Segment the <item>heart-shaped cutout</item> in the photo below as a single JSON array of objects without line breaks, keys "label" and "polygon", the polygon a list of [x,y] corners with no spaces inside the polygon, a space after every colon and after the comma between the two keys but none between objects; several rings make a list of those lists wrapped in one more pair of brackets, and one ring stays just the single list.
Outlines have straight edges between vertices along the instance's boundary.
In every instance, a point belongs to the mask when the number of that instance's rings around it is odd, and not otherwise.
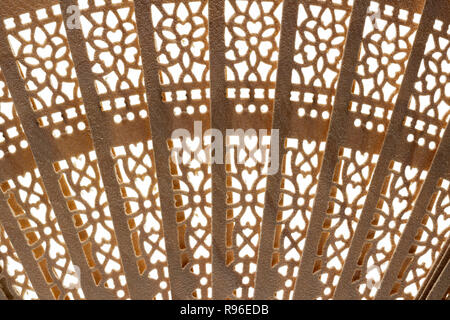
[{"label": "heart-shaped cutout", "polygon": [[18,177],[18,181],[23,187],[28,188],[31,186],[32,180],[32,176],[30,172],[28,172],[21,176],[19,175]]},{"label": "heart-shaped cutout", "polygon": [[110,42],[113,43],[117,43],[121,42],[123,36],[123,32],[121,30],[117,30],[115,31],[110,31],[107,33],[107,37]]},{"label": "heart-shaped cutout", "polygon": [[138,178],[136,178],[135,183],[136,187],[144,198],[147,198],[151,187],[152,181],[152,180],[149,176],[145,176],[144,179]]},{"label": "heart-shaped cutout", "polygon": [[49,45],[45,45],[47,46],[37,48],[36,51],[38,57],[40,57],[40,59],[44,59],[51,58],[53,54],[53,50],[51,46]]},{"label": "heart-shaped cutout", "polygon": [[177,23],[175,27],[177,32],[180,36],[188,35],[192,30],[192,26],[191,23],[187,22],[185,23]]},{"label": "heart-shaped cutout", "polygon": [[246,169],[247,170],[243,170],[242,175],[243,180],[245,184],[248,191],[252,190],[253,185],[256,180],[258,177],[259,176],[257,170],[251,170],[250,172]]},{"label": "heart-shaped cutout", "polygon": [[30,213],[33,217],[37,219],[44,225],[46,224],[47,220],[47,207],[45,204],[41,203],[38,207],[31,207],[30,209]]},{"label": "heart-shaped cutout", "polygon": [[258,21],[255,22],[249,21],[246,26],[247,26],[247,30],[252,34],[255,35],[259,34],[262,29],[262,23]]},{"label": "heart-shaped cutout", "polygon": [[303,148],[303,151],[308,155],[312,154],[314,151],[316,147],[316,142],[314,141],[308,142],[307,140],[303,140],[302,144]]},{"label": "heart-shaped cutout", "polygon": [[142,154],[144,150],[144,146],[143,143],[138,143],[136,144],[131,144],[130,146],[130,150],[133,155],[137,158],[139,158]]},{"label": "heart-shaped cutout", "polygon": [[88,190],[90,191],[84,190],[82,190],[80,194],[83,200],[88,203],[88,204],[93,210],[96,206],[96,203],[98,191],[97,190],[95,187],[92,187]]},{"label": "heart-shaped cutout", "polygon": [[301,173],[297,175],[297,183],[299,190],[302,195],[304,195],[306,190],[309,188],[312,182],[312,177],[311,175],[307,175],[305,176]]},{"label": "heart-shaped cutout", "polygon": [[320,39],[324,41],[328,41],[331,37],[333,35],[333,31],[329,28],[325,28],[319,27],[318,30],[318,34]]},{"label": "heart-shaped cutout", "polygon": [[358,185],[355,188],[351,183],[346,186],[346,194],[348,202],[348,204],[352,204],[356,198],[360,196],[362,192],[362,187]]}]

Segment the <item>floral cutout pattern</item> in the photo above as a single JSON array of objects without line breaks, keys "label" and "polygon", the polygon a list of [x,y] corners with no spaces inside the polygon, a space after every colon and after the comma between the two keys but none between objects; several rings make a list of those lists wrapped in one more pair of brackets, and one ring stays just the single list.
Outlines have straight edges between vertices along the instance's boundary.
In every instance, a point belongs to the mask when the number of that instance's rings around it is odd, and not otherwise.
[{"label": "floral cutout pattern", "polygon": [[[277,71],[282,10],[282,1],[254,1],[226,0],[224,9],[225,19],[225,67],[226,97],[234,104],[236,115],[244,116],[257,115],[250,121],[270,120],[275,92],[275,83]],[[264,164],[255,160],[253,156],[263,141],[255,136],[256,140],[243,142],[242,148],[236,148],[232,142],[228,144],[229,152],[226,158],[230,160],[226,167],[227,180],[226,255],[225,259],[228,266],[241,276],[241,283],[234,291],[230,298],[252,298],[254,294],[256,268],[266,184],[267,165],[268,161]]]},{"label": "floral cutout pattern", "polygon": [[[192,294],[194,298],[199,299],[212,298],[211,276],[212,266],[212,252],[211,217],[212,211],[211,168],[206,159],[207,146],[203,146],[197,141],[193,141],[186,146],[192,150],[184,148],[180,154],[173,153],[170,162],[170,168],[173,179],[174,194],[175,206],[177,210],[176,217],[177,225],[178,243],[181,253],[180,261],[182,268],[188,268],[199,280],[199,285]],[[171,150],[172,152],[179,147],[180,140],[171,140]],[[191,156],[195,151],[200,153],[189,162]]]},{"label": "floral cutout pattern", "polygon": [[[328,120],[334,100],[338,78],[341,66],[346,37],[352,8],[352,1],[346,1],[340,4],[331,1],[309,0],[299,4],[294,60],[292,75],[292,89],[290,98],[292,102],[300,104],[298,113],[301,118],[308,112],[314,118],[320,113],[323,119]],[[316,108],[304,109],[304,103],[308,104],[312,103]]]},{"label": "floral cutout pattern", "polygon": [[340,277],[356,227],[358,223],[364,204],[378,157],[369,153],[342,147],[339,153],[339,160],[335,168],[328,207],[322,228],[322,232],[317,250],[317,256],[314,266],[313,272],[317,273],[322,284],[322,292],[318,299],[328,299],[332,298]]},{"label": "floral cutout pattern", "polygon": [[135,254],[140,274],[144,274],[149,278],[158,281],[160,291],[155,295],[155,299],[171,299],[168,266],[165,245],[158,186],[156,178],[156,173],[152,156],[153,149],[150,140],[146,143],[139,143],[126,146],[113,147],[113,155],[116,165],[116,174],[122,189],[122,196],[127,200],[126,205],[126,212]]},{"label": "floral cutout pattern", "polygon": [[119,124],[125,121],[133,121],[138,118],[146,118],[148,115],[141,54],[137,32],[137,28],[133,1],[129,0],[114,1],[110,0],[103,1],[85,0],[78,0],[78,4],[81,11],[81,27],[86,42],[88,58],[90,60],[96,88],[101,101],[101,107],[104,112],[111,111],[115,123]]},{"label": "floral cutout pattern", "polygon": [[448,38],[450,34],[449,24],[445,25],[439,20],[435,20],[433,31],[429,36],[419,71],[418,78],[414,86],[414,90],[409,103],[407,115],[404,120],[404,126],[409,128],[408,133],[406,138],[409,143],[414,142],[421,146],[426,146],[431,150],[435,150],[439,144],[450,118],[450,94],[446,88],[450,74],[447,67],[450,65],[450,42]]},{"label": "floral cutout pattern", "polygon": [[450,235],[450,181],[441,178],[428,205],[427,211],[422,221],[422,225],[418,229],[413,243],[410,248],[408,255],[403,262],[401,271],[398,275],[397,280],[394,284],[390,293],[393,298],[400,299],[415,299],[418,293],[425,281],[434,263],[437,259]]},{"label": "floral cutout pattern", "polygon": [[370,14],[366,16],[362,42],[354,79],[352,93],[352,100],[348,109],[354,114],[354,127],[361,127],[381,133],[387,129],[403,78],[420,19],[420,14],[370,0],[369,11],[378,13],[375,22]]},{"label": "floral cutout pattern", "polygon": [[238,144],[230,138],[227,154],[227,161],[229,161],[226,166],[227,176],[226,182],[227,186],[226,237],[226,264],[241,276],[241,286],[235,289],[231,298],[240,298],[245,299],[252,298],[254,294],[257,258],[261,229],[262,215],[263,213],[269,161],[268,156],[268,146],[270,142],[265,140],[268,136],[261,137],[251,136]]},{"label": "floral cutout pattern", "polygon": [[1,104],[0,113],[0,160],[4,158],[8,154],[15,154],[17,150],[28,148],[28,143],[21,126],[20,121],[15,111],[13,100],[7,87],[5,79],[3,74],[0,69],[0,106]]},{"label": "floral cutout pattern", "polygon": [[[25,269],[17,255],[6,232],[0,224],[0,290],[2,290],[7,298],[11,295],[17,294],[22,300],[32,300],[39,299],[29,279]],[[4,282],[1,278],[7,277],[12,282],[11,285],[13,293],[9,292],[10,288],[6,288],[3,286]]]},{"label": "floral cutout pattern", "polygon": [[[209,67],[208,14],[208,1],[152,1],[151,12],[155,38],[155,47],[158,55],[158,59],[163,102],[172,110],[176,121],[181,121],[180,127],[184,127],[186,123],[199,119],[206,130],[209,125],[210,87]],[[190,293],[193,298],[198,299],[212,298],[211,275],[212,270],[211,223],[211,169],[206,157],[208,146],[202,142],[198,143],[196,136],[193,141],[188,142],[188,150],[184,150],[180,158],[169,160],[176,211],[177,232],[178,246],[180,250],[180,265],[182,269],[188,270],[198,280],[195,290]],[[184,156],[196,152],[203,153],[203,159],[196,158],[189,162]],[[169,141],[169,151],[172,153],[181,141],[173,139]],[[190,135],[198,135],[195,131]]]},{"label": "floral cutout pattern", "polygon": [[66,199],[68,208],[72,212],[74,224],[94,281],[96,285],[112,290],[118,298],[126,299],[128,295],[128,290],[112,221],[103,184],[94,151],[87,154],[83,154],[59,161],[53,165],[60,178],[59,181],[61,189]]},{"label": "floral cutout pattern", "polygon": [[206,113],[210,95],[209,82],[209,53],[208,30],[208,1],[202,1],[156,2],[151,6],[152,18],[155,34],[155,43],[160,69],[160,81],[163,91],[163,101],[172,105],[174,114],[178,116],[184,113],[191,115],[196,112]]},{"label": "floral cutout pattern", "polygon": [[[427,173],[411,166],[402,164],[393,160],[390,165],[389,173],[386,177],[374,216],[371,222],[371,227],[366,237],[366,241],[358,261],[358,267],[354,273],[352,282],[360,281],[358,290],[362,297],[366,299],[373,299],[377,291],[376,286],[368,287],[366,279],[361,279],[362,270],[368,270],[367,276],[378,282],[382,279],[408,220]],[[374,269],[372,266],[378,266]]]},{"label": "floral cutout pattern", "polygon": [[54,138],[73,134],[76,130],[83,131],[88,127],[78,82],[59,5],[55,5],[51,7],[29,12],[20,16],[6,19],[5,25],[7,30],[10,45],[30,96],[32,106],[39,118],[38,122],[41,127],[50,127]]},{"label": "floral cutout pattern", "polygon": [[75,269],[70,257],[59,226],[52,208],[51,207],[37,168],[34,172],[29,172],[1,184],[1,189],[7,199],[8,204],[11,210],[11,214],[15,217],[20,228],[24,234],[28,245],[32,251],[38,265],[47,284],[55,299],[80,299],[85,297],[81,289],[77,289],[73,284],[78,282],[76,275]]},{"label": "floral cutout pattern", "polygon": [[281,202],[277,219],[277,224],[275,233],[274,250],[272,257],[272,266],[276,268],[278,272],[283,279],[284,287],[276,292],[276,298],[282,300],[291,298],[293,293],[300,263],[312,210],[320,169],[320,164],[322,160],[325,144],[324,142],[320,143],[313,141],[293,139],[288,139],[286,149],[287,152],[283,164],[283,174],[281,190]]},{"label": "floral cutout pattern", "polygon": [[282,0],[266,1],[253,1],[225,0],[225,21],[226,25],[225,34],[225,65],[227,88],[227,97],[236,102],[236,112],[247,111],[254,114],[258,108],[263,114],[271,110],[273,105],[267,105],[265,101],[274,99],[276,73],[277,69],[279,46],[279,36],[281,24]]}]

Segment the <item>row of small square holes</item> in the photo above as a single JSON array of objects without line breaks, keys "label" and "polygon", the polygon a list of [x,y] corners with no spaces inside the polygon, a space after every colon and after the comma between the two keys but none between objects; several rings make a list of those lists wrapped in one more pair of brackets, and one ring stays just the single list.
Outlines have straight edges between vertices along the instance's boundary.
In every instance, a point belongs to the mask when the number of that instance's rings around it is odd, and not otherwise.
[{"label": "row of small square holes", "polygon": [[[41,127],[46,127],[50,125],[49,118],[52,120],[53,124],[57,124],[64,121],[63,117],[62,112],[53,112],[49,117],[47,116],[40,117],[38,120],[40,128]],[[73,119],[79,116],[75,107],[73,107],[66,110],[65,111],[66,115],[68,119]],[[80,111],[81,115],[85,116],[85,109],[84,105],[80,105]]]},{"label": "row of small square holes", "polygon": [[[444,132],[444,128],[439,129],[436,125],[430,124],[427,125],[427,123],[419,119],[415,120],[415,126],[412,128],[412,124],[415,119],[407,115],[403,123],[404,126],[420,132],[425,132],[425,128],[427,127],[426,132],[428,135],[435,136],[439,135],[442,139]],[[415,135],[411,132],[407,137],[407,141],[411,143],[415,141],[416,139]],[[420,146],[424,146],[426,140],[423,136],[417,139],[417,143]],[[435,150],[437,146],[435,141],[430,141],[428,145],[430,150]]]},{"label": "row of small square holes", "polygon": [[[102,110],[103,111],[108,111],[112,110],[112,106],[113,106],[117,109],[122,109],[126,107],[127,106],[126,99],[125,97],[120,97],[113,100],[104,100],[100,102]],[[147,103],[146,97],[145,95],[141,95],[135,94],[137,95],[131,95],[127,97],[129,102],[129,106],[133,107],[134,106],[139,106]]]},{"label": "row of small square holes", "polygon": [[[32,23],[32,21],[30,13],[26,13],[19,15],[21,25],[26,25]],[[5,29],[9,30],[14,28],[17,27],[15,18],[8,18],[4,20]],[[36,11],[36,15],[39,20],[43,20],[47,18],[48,18],[48,13],[47,9],[40,9]],[[61,10],[59,5],[55,5],[51,7],[51,11],[52,10],[54,15],[57,16],[61,15]]]},{"label": "row of small square holes", "polygon": [[[419,24],[421,15],[417,13],[413,13],[408,11],[403,9],[399,9],[399,12],[397,17],[401,20],[406,21],[404,22],[408,21],[408,15],[413,14],[413,19],[412,19],[415,24]],[[390,5],[383,5],[384,9],[382,13],[386,16],[393,17],[394,11],[394,7]],[[380,8],[380,4],[374,1],[371,1],[369,7],[369,12],[381,12]]]},{"label": "row of small square holes", "polygon": [[[250,88],[242,88],[238,89],[234,88],[227,88],[227,98],[230,99],[238,98],[243,99],[250,99]],[[255,95],[254,93],[254,98],[258,99],[262,99],[267,98],[264,91],[268,91],[268,98],[270,99],[274,99],[275,95],[275,89],[267,89],[269,90],[257,88],[255,90],[254,88]],[[240,95],[236,96],[237,90],[239,90],[238,94]]]},{"label": "row of small square holes", "polygon": [[[38,122],[40,127],[46,127],[50,125],[49,118],[52,120],[53,124],[57,124],[63,122],[64,120],[62,116],[62,112],[55,112],[48,116],[39,117]],[[65,133],[63,133],[58,129],[52,130],[52,134],[54,138],[58,138],[65,134],[71,135],[75,129],[70,125],[65,126]],[[74,107],[66,110],[67,118],[72,119],[78,117],[77,111]],[[79,121],[76,128],[80,131],[84,131],[87,127],[85,121]],[[84,104],[80,106],[81,115],[85,115],[85,111]]]},{"label": "row of small square holes", "polygon": [[[359,112],[364,115],[370,116],[373,111],[373,114],[376,118],[383,119],[385,116],[386,109],[379,107],[374,107],[370,105],[366,104],[361,104],[360,110]],[[359,103],[352,101],[354,102],[351,102],[349,107],[348,110],[355,113],[358,113],[358,108],[360,104]],[[390,121],[392,114],[392,110],[387,110],[386,119]]]},{"label": "row of small square holes", "polygon": [[[186,101],[187,99],[187,93],[189,93],[185,90],[177,90],[179,91],[171,92],[163,92],[163,102],[182,101]],[[198,100],[209,99],[210,97],[210,89],[208,88],[203,90],[203,95],[201,89],[194,89],[190,91],[190,94],[191,100]],[[175,92],[176,98],[172,98],[172,97],[173,92],[174,94]]]},{"label": "row of small square holes", "polygon": [[[85,9],[90,9],[89,0],[80,0],[78,1],[80,9],[84,10]],[[94,5],[97,7],[105,6],[106,5],[105,0],[94,0]],[[107,1],[110,2],[112,4],[120,4],[124,2],[124,0],[111,0]]]},{"label": "row of small square holes", "polygon": [[[418,131],[424,131],[427,124],[423,121],[419,119],[417,119],[415,123],[414,129]],[[436,136],[438,133],[438,127],[432,124],[429,124],[426,132],[430,135]],[[412,123],[415,119],[409,116],[407,116],[404,121],[404,126],[411,128],[412,128]]]},{"label": "row of small square holes", "polygon": [[[333,105],[334,103],[334,96],[330,96],[323,94],[316,94],[308,92],[304,93],[303,101],[300,101],[300,96],[301,92],[297,91],[291,91],[290,101],[295,102],[299,102],[312,103],[314,102],[320,105],[326,106],[329,105]],[[316,101],[314,101],[315,95],[316,97]]]}]

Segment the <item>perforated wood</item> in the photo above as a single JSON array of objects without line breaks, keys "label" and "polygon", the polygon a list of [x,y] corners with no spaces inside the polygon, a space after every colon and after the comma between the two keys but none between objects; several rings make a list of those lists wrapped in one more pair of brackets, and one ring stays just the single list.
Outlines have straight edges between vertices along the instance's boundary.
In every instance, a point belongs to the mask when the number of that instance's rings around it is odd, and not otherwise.
[{"label": "perforated wood", "polygon": [[449,146],[448,139],[450,130],[447,129],[445,133],[422,188],[413,211],[393,256],[390,260],[389,265],[381,282],[376,298],[385,299],[412,299],[423,298],[430,290],[426,288],[434,284],[429,284],[433,279],[437,267],[445,257],[445,253],[448,249],[449,238],[448,217],[449,194],[448,169],[448,158]]},{"label": "perforated wood", "polygon": [[[96,287],[105,290],[116,289],[119,296],[126,297],[126,283],[119,284],[119,278],[107,280],[106,273],[122,270],[119,253],[114,245],[102,243],[103,232],[110,233],[105,237],[114,238],[114,231],[106,225],[108,218],[103,219],[105,214],[99,200],[106,201],[100,197],[101,189],[95,190],[100,194],[89,207],[94,211],[101,212],[100,219],[88,219],[82,220],[78,212],[74,213],[74,221],[71,217],[74,210],[90,210],[65,203],[63,185],[58,184],[60,177],[57,172],[57,162],[66,159],[84,157],[94,149],[87,126],[87,121],[72,58],[63,24],[63,18],[59,4],[52,2],[41,8],[26,6],[17,7],[22,11],[14,14],[3,16],[5,27],[5,42],[8,36],[10,48],[5,49],[5,64],[9,60],[10,71],[6,75],[8,82],[15,84],[13,96],[17,110],[32,147],[39,169],[43,174],[47,190],[51,190],[50,200],[47,204],[49,212],[53,215],[51,204],[55,209],[56,218],[62,226],[62,234],[71,240],[66,240],[71,253],[76,258],[75,265],[80,270],[82,286],[86,290],[88,297],[114,297],[109,293],[93,292]],[[75,196],[80,203],[87,200],[86,190],[92,191],[95,187],[87,183],[84,190]],[[15,191],[14,180],[5,182],[3,192]],[[27,180],[40,179],[34,169],[26,173]],[[22,77],[10,62],[17,65],[21,72]],[[90,155],[91,160],[95,160],[95,153]],[[80,171],[86,169],[81,164]],[[92,245],[95,252],[92,257]],[[14,55],[7,56],[8,51]],[[104,251],[98,254],[95,250]],[[119,286],[125,286],[124,290]]]},{"label": "perforated wood", "polygon": [[[427,1],[412,53],[403,80],[399,95],[369,191],[353,240],[335,297],[340,298],[353,297],[359,299],[376,297],[377,287],[367,288],[367,279],[372,278],[376,281],[382,280],[400,239],[404,233],[423,183],[426,177],[450,117],[449,97],[441,78],[448,63],[449,44],[448,37],[450,30],[448,24],[442,22],[442,12],[448,12],[449,9],[439,2]],[[446,206],[445,194],[436,206]],[[446,191],[446,182],[442,181],[438,186]],[[446,222],[442,220],[438,228],[445,228]],[[445,208],[437,209],[443,214]],[[354,291],[349,290],[350,285]]]},{"label": "perforated wood", "polygon": [[[3,0],[0,11],[0,299],[448,299],[449,218],[449,100],[448,91],[449,40],[448,3],[442,0],[93,0]],[[225,158],[219,160],[220,150],[211,142],[220,142]]]},{"label": "perforated wood", "polygon": [[4,228],[0,225],[0,296],[4,299],[12,300],[20,299],[27,300],[39,298],[38,297],[31,283],[26,271]]},{"label": "perforated wood", "polygon": [[[212,77],[212,125],[225,135],[227,129],[265,129],[266,133],[254,132],[252,139],[236,142],[230,139],[224,143],[224,150],[227,150],[226,165],[217,164],[213,165],[213,286],[213,298],[249,299],[254,297],[254,291],[257,256],[261,233],[262,212],[264,207],[265,188],[268,162],[257,161],[254,152],[265,143],[263,135],[268,137],[271,123],[279,47],[279,35],[281,23],[282,1],[227,1],[211,2],[210,19],[210,42],[213,59],[211,63]],[[240,144],[241,148],[237,148],[236,143]]]},{"label": "perforated wood", "polygon": [[426,299],[431,300],[449,300],[450,296],[450,285],[449,281],[450,277],[450,263],[447,255],[447,262],[444,268],[436,279],[433,283],[431,290],[425,297]]},{"label": "perforated wood", "polygon": [[[68,8],[72,5],[79,5],[81,29],[72,28],[68,33],[71,47],[79,75],[81,91],[86,104],[87,114],[99,160],[99,165],[109,202],[114,225],[130,292],[131,297],[143,299],[166,298],[170,296],[168,279],[167,260],[164,244],[162,242],[161,223],[157,207],[146,206],[145,201],[156,203],[158,194],[154,184],[148,183],[152,173],[148,168],[152,166],[152,155],[148,143],[150,139],[150,130],[148,122],[148,108],[145,91],[134,7],[132,1],[96,1],[62,1],[61,5],[68,18]],[[141,186],[143,194],[138,199],[140,203],[133,202],[138,186],[126,187],[127,178],[120,173],[121,167],[118,157],[123,155],[123,150],[127,156],[143,157],[140,166],[146,165],[148,170],[140,170],[139,174],[143,175],[147,183]],[[136,164],[128,161],[128,171],[133,170]],[[159,219],[150,219],[149,214]]]},{"label": "perforated wood", "polygon": [[[2,108],[2,119],[9,119],[1,124],[2,134],[9,140],[4,150],[1,169],[1,189],[0,202],[2,214],[1,220],[20,258],[23,262],[32,282],[35,286],[39,297],[43,299],[78,297],[84,293],[74,290],[68,290],[66,286],[74,269],[65,240],[62,237],[61,230],[51,206],[38,170],[34,161],[20,122],[17,116],[13,101],[3,76],[5,54],[1,56],[2,106],[10,106]],[[8,50],[3,47],[4,53]]]},{"label": "perforated wood", "polygon": [[[363,206],[372,180],[372,176],[392,114],[392,110],[397,99],[404,72],[414,40],[423,5],[422,1],[407,2],[397,1],[357,1],[354,5],[343,60],[343,64],[339,79],[329,132],[316,195],[293,299],[309,299],[313,298],[326,299],[332,298],[340,277],[355,230],[362,213]],[[371,11],[378,12],[379,16],[374,24]]]},{"label": "perforated wood", "polygon": [[[150,108],[150,115],[159,187],[165,192],[161,194],[161,203],[172,287],[172,296],[177,299],[204,299],[212,297],[211,286],[211,189],[210,171],[207,140],[204,135],[210,127],[209,101],[210,97],[209,71],[208,16],[208,3],[204,1],[135,1],[139,33],[143,55],[145,80]],[[193,139],[187,150],[179,150],[183,139]],[[183,129],[186,134],[184,138],[173,133],[177,129]],[[196,153],[203,156],[195,157]]]},{"label": "perforated wood", "polygon": [[291,299],[298,272],[298,267],[302,254],[321,166],[330,117],[339,74],[352,6],[352,1],[337,2],[333,1],[286,1],[284,5],[279,62],[273,124],[273,128],[280,130],[280,159],[283,159],[282,166],[277,174],[268,177],[266,198],[263,219],[261,243],[259,251],[255,297],[261,299]]}]

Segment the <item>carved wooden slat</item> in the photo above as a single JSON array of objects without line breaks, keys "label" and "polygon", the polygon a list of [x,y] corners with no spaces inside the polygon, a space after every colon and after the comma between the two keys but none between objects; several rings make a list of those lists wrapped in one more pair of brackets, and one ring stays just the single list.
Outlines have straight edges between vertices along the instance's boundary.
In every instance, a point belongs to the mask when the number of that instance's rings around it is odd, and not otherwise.
[{"label": "carved wooden slat", "polygon": [[[403,74],[412,48],[424,1],[367,1],[361,0],[354,3],[337,89],[321,171],[302,258],[293,298],[298,299],[327,299],[332,298],[339,280],[369,188],[377,161],[399,92]],[[378,12],[377,19],[373,20],[373,12]]]},{"label": "carved wooden slat", "polygon": [[288,299],[292,296],[298,272],[298,266],[303,252],[304,244],[318,180],[333,102],[343,54],[352,7],[352,2],[314,1],[285,1],[280,43],[280,52],[274,110],[273,129],[280,129],[280,152],[279,159],[283,159],[282,165],[277,174],[268,177],[256,282],[255,295],[256,299]]}]

